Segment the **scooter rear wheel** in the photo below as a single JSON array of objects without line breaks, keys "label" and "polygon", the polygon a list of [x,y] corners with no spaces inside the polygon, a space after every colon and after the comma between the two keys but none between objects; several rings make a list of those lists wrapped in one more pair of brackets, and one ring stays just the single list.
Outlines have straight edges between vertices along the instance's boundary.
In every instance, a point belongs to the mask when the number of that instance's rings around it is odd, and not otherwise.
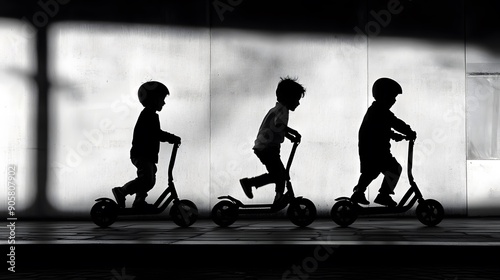
[{"label": "scooter rear wheel", "polygon": [[308,199],[304,198],[294,198],[291,202],[287,210],[287,215],[291,222],[296,225],[300,227],[305,227],[311,224],[315,220],[317,215],[317,211],[315,206],[313,202]]},{"label": "scooter rear wheel", "polygon": [[416,214],[419,221],[423,224],[429,226],[434,226],[440,223],[444,216],[444,209],[442,205],[437,201],[433,199],[426,199],[419,203],[416,209]]},{"label": "scooter rear wheel", "polygon": [[357,212],[353,203],[347,200],[341,200],[343,201],[339,201],[333,205],[330,214],[333,221],[337,224],[342,227],[346,227],[352,224],[357,218],[358,217]]},{"label": "scooter rear wheel", "polygon": [[233,202],[226,200],[224,200],[217,203],[213,208],[211,213],[211,217],[214,223],[222,227],[227,227],[232,224],[237,220],[238,214],[238,206]]},{"label": "scooter rear wheel", "polygon": [[104,228],[109,226],[115,222],[118,214],[118,205],[114,201],[104,200],[98,202],[92,207],[90,212],[93,222],[100,227]]},{"label": "scooter rear wheel", "polygon": [[170,210],[170,215],[172,219],[175,224],[181,227],[188,227],[192,225],[197,219],[198,215],[198,211],[197,207],[193,202],[189,200],[183,199],[173,205]]}]

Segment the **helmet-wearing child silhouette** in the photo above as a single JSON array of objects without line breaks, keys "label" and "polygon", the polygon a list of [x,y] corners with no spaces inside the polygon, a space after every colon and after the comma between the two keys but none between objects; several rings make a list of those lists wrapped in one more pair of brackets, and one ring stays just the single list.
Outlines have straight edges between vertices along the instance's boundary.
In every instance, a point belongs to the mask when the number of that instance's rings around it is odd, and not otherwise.
[{"label": "helmet-wearing child silhouette", "polygon": [[395,81],[389,78],[380,78],[373,84],[372,93],[375,100],[368,109],[365,115],[359,130],[358,141],[361,174],[358,183],[354,188],[354,192],[351,198],[354,202],[367,205],[369,202],[366,198],[364,193],[369,184],[378,177],[380,173],[384,173],[384,178],[378,194],[374,201],[376,203],[392,207],[398,205],[391,197],[401,174],[402,167],[393,156],[390,149],[391,147],[390,140],[402,140],[402,136],[394,132],[393,130],[405,135],[410,138],[415,139],[417,134],[406,123],[395,116],[390,110],[396,101],[396,97],[403,92],[402,87]]},{"label": "helmet-wearing child silhouette", "polygon": [[177,136],[161,130],[158,114],[156,112],[161,111],[165,103],[166,96],[170,94],[168,88],[162,83],[155,81],[150,81],[141,85],[138,91],[138,97],[140,102],[144,107],[136,123],[133,134],[132,147],[130,151],[130,158],[132,162],[137,169],[137,178],[127,183],[122,187],[116,187],[111,189],[120,208],[124,208],[126,195],[136,194],[132,208],[143,208],[152,207],[151,204],[146,203],[145,199],[149,190],[155,186],[158,159],[158,155],[160,147],[160,142],[180,143],[181,139]]}]

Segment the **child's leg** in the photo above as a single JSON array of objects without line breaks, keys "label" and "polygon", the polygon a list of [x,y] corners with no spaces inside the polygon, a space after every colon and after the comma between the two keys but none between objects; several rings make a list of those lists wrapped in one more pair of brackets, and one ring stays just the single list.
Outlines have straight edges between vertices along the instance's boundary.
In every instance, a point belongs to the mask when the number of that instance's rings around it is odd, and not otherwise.
[{"label": "child's leg", "polygon": [[401,172],[402,168],[393,156],[384,162],[383,163],[383,167],[384,179],[382,183],[380,190],[379,188],[379,193],[373,202],[386,206],[393,207],[397,206],[397,202],[394,201],[390,195],[394,193],[394,189],[400,177]]},{"label": "child's leg", "polygon": [[[116,187],[112,189],[113,194],[120,208],[125,208],[125,196],[130,195],[136,193],[136,198],[135,200],[144,203],[148,191],[153,187],[155,183],[156,165],[153,163],[141,160],[136,159],[132,159],[132,163],[136,166],[137,170],[137,178],[128,182],[122,187]],[[134,200],[134,205],[137,203]]]},{"label": "child's leg", "polygon": [[394,190],[399,180],[400,176],[402,172],[402,168],[401,166],[394,157],[391,157],[384,165],[384,179],[379,190],[379,193],[383,195],[389,195],[394,194]]},{"label": "child's leg", "polygon": [[136,194],[137,196],[145,198],[147,196],[147,192],[152,189],[156,181],[156,173],[157,171],[156,164],[154,163],[138,159],[133,159],[132,162],[137,168],[137,178],[129,182],[122,187],[122,190],[127,194]]},{"label": "child's leg", "polygon": [[351,195],[351,200],[357,203],[367,205],[369,204],[369,202],[366,198],[364,193],[366,190],[368,186],[373,180],[377,178],[380,173],[379,171],[374,171],[370,170],[370,171],[363,170],[359,178],[358,183],[354,188],[353,191],[354,191],[352,197]]},{"label": "child's leg", "polygon": [[359,176],[358,184],[355,186],[353,191],[356,192],[360,192],[364,193],[371,182],[377,178],[380,173],[381,172],[375,171],[368,171],[370,172],[365,172],[361,173],[360,178]]},{"label": "child's leg", "polygon": [[[156,164],[151,162],[147,162],[142,164],[141,169],[141,175],[138,176],[140,183],[136,192],[136,196],[132,207],[139,208],[143,207],[148,206],[145,200],[147,196],[148,191],[154,187],[156,180],[156,175],[157,169]],[[138,172],[139,174],[139,169]]]},{"label": "child's leg", "polygon": [[281,160],[279,153],[275,153],[255,152],[261,161],[266,167],[268,173],[249,179],[250,184],[258,188],[271,183],[275,183],[276,185],[275,191],[278,193],[283,193],[285,188],[285,183],[289,178],[288,173],[285,168]]}]

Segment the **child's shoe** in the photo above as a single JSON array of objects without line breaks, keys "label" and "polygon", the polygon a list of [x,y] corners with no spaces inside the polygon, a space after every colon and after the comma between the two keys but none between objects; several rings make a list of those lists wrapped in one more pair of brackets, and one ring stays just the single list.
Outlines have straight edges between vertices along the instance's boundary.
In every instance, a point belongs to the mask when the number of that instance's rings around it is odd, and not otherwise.
[{"label": "child's shoe", "polygon": [[356,191],[352,194],[351,199],[352,201],[359,204],[368,205],[369,203],[369,202],[366,198],[364,192],[358,191]]},{"label": "child's shoe", "polygon": [[122,190],[121,187],[116,187],[112,189],[112,192],[119,207],[121,208],[125,208],[125,199],[126,201],[125,195]]},{"label": "child's shoe", "polygon": [[390,207],[394,207],[397,206],[397,203],[392,199],[390,195],[386,194],[381,194],[379,193],[375,199],[374,202],[378,204]]},{"label": "child's shoe", "polygon": [[133,203],[132,208],[139,210],[151,210],[155,208],[156,207],[152,204],[150,204],[145,201],[145,197],[136,195],[136,197]]},{"label": "child's shoe", "polygon": [[244,179],[240,179],[240,185],[241,185],[244,192],[247,197],[251,199],[253,198],[253,195],[251,187],[252,187],[249,183],[249,179],[247,178],[242,178]]}]

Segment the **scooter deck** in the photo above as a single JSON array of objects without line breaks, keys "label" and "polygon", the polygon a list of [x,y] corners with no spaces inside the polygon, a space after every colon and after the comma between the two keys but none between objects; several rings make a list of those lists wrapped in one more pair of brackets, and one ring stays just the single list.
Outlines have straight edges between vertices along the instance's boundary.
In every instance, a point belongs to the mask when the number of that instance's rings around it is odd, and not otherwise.
[{"label": "scooter deck", "polygon": [[241,214],[261,214],[274,213],[278,212],[287,207],[291,199],[289,199],[288,203],[279,208],[274,208],[274,204],[244,204],[239,200],[233,197],[228,195],[229,196],[221,196],[217,198],[222,199],[228,199],[228,200],[233,202],[234,203],[238,206],[238,213]]},{"label": "scooter deck", "polygon": [[382,206],[361,206],[360,204],[353,202],[350,198],[346,197],[340,197],[335,200],[338,201],[342,201],[342,200],[351,202],[355,207],[358,215],[366,215],[387,214],[391,214],[407,212],[406,211],[413,206],[412,203],[411,203],[407,205],[402,205],[398,204],[398,205],[394,207]]},{"label": "scooter deck", "polygon": [[119,208],[115,201],[109,198],[103,197],[104,198],[99,198],[95,200],[98,201],[103,201],[114,204],[118,208],[117,213],[117,215],[121,216],[122,215],[124,216],[129,215],[147,215],[152,214],[150,215],[158,214],[164,211],[164,207],[155,207],[147,209],[127,208]]},{"label": "scooter deck", "polygon": [[117,213],[119,216],[136,215],[152,215],[159,214],[164,211],[161,210],[163,209],[158,208],[154,207],[156,208],[149,209],[145,209],[127,208],[120,208]]},{"label": "scooter deck", "polygon": [[245,205],[242,207],[238,208],[238,213],[243,215],[246,214],[271,214],[276,213],[282,210],[288,206],[288,204],[285,205],[279,208],[273,208],[273,204],[256,204],[252,205]]},{"label": "scooter deck", "polygon": [[380,206],[368,207],[364,207],[356,204],[357,207],[356,207],[358,215],[362,215],[383,214],[387,214],[402,213],[407,211],[407,209],[403,207],[398,206],[394,207]]}]

